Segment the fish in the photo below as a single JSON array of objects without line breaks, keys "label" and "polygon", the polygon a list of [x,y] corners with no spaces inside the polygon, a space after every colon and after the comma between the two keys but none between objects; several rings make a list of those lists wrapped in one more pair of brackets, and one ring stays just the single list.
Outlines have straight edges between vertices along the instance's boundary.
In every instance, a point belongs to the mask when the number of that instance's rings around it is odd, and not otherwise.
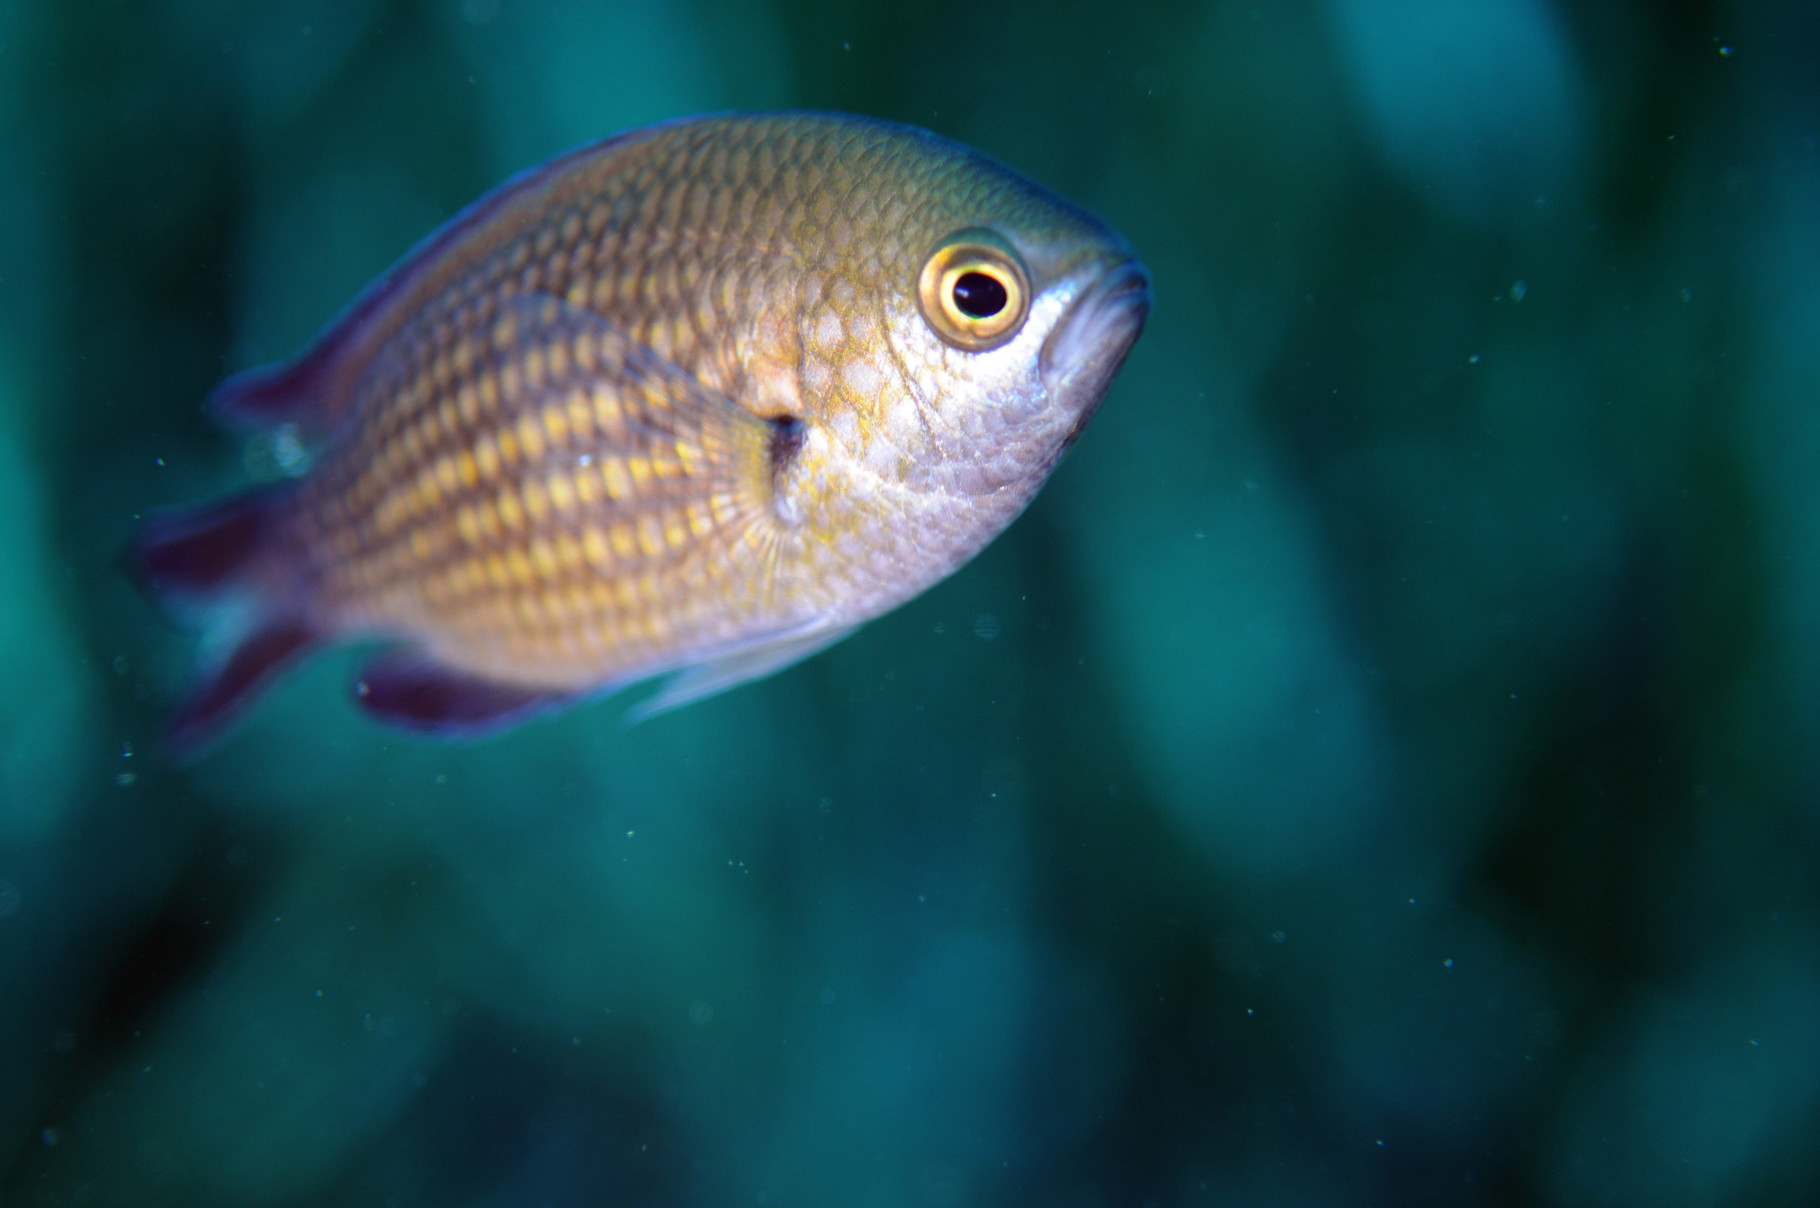
[{"label": "fish", "polygon": [[787,112],[687,117],[605,138],[522,173],[467,207],[373,282],[293,360],[229,377],[207,404],[222,423],[305,452],[308,471],[216,501],[148,513],[130,542],[128,565],[151,597],[208,637],[166,739],[182,755],[213,741],[276,676],[315,650],[346,640],[378,643],[353,683],[354,700],[371,716],[422,736],[484,736],[548,711],[663,677],[630,717],[643,718],[784,669],[952,575],[1021,513],[1094,413],[1148,318],[1151,279],[1127,242],[1094,215],[981,152],[919,128],[851,114]]}]

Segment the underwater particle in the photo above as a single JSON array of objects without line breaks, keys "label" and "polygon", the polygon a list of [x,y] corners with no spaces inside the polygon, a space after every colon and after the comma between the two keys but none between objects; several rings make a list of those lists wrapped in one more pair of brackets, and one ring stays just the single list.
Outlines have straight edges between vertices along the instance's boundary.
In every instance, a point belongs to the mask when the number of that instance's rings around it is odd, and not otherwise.
[{"label": "underwater particle", "polygon": [[1141,66],[1134,71],[1132,81],[1132,89],[1135,94],[1146,99],[1161,99],[1167,94],[1170,82],[1168,74],[1160,68],[1149,66]]},{"label": "underwater particle", "polygon": [[986,613],[979,616],[974,620],[973,631],[976,636],[985,641],[991,641],[1000,633],[1000,627],[998,619],[992,614]]},{"label": "underwater particle", "polygon": [[1025,800],[1028,784],[1028,775],[1022,763],[1012,757],[1004,756],[991,761],[982,770],[982,786],[990,799],[1001,801],[1013,807],[1021,806]]}]

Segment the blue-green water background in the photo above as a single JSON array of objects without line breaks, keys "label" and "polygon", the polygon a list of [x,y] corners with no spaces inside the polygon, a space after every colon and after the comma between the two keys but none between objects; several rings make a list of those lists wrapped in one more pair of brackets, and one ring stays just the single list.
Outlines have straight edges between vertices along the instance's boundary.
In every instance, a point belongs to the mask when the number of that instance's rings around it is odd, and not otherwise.
[{"label": "blue-green water background", "polygon": [[[1404,0],[838,5],[812,0],[6,1],[0,13],[0,1203],[163,1205],[947,1205],[1796,1204],[1820,1197],[1820,473],[1820,20],[1808,4]],[[508,173],[617,129],[694,111],[789,106],[841,108],[923,124],[980,146],[1094,208],[1130,238],[1155,273],[1153,321],[1097,419],[1026,517],[955,579],[790,673],[630,730],[603,704],[469,748],[405,743],[353,715],[346,653],[292,676],[208,759],[173,768],[154,742],[193,652],[120,577],[117,558],[136,512],[237,487],[261,468],[198,410],[224,372],[288,354],[414,240]]]}]

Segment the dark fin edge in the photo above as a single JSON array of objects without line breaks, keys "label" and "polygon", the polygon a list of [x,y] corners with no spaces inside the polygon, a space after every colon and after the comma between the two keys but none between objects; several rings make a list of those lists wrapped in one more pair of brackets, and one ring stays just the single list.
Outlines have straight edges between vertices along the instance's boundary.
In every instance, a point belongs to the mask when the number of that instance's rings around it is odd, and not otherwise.
[{"label": "dark fin edge", "polygon": [[474,738],[492,734],[573,700],[572,694],[509,685],[451,670],[421,655],[403,651],[387,651],[376,656],[363,667],[352,690],[357,703],[373,718],[421,735],[446,738]]},{"label": "dark fin edge", "polygon": [[266,624],[243,638],[220,667],[201,680],[175,715],[166,733],[166,744],[179,759],[192,758],[230,722],[256,694],[318,643],[318,635],[304,624],[287,618]]},{"label": "dark fin edge", "polygon": [[270,549],[271,519],[288,485],[261,489],[201,505],[163,510],[143,518],[125,555],[130,572],[146,594],[162,607],[190,620],[242,597],[252,616],[250,626],[219,665],[201,672],[166,733],[167,747],[181,760],[192,756],[217,735],[261,688],[318,642],[318,634],[274,597],[269,585],[261,583],[260,567]]},{"label": "dark fin edge", "polygon": [[277,498],[285,487],[261,489],[204,504],[159,510],[144,516],[131,538],[126,558],[129,571],[145,592],[163,606],[208,604],[242,587],[253,561],[266,546],[266,537]]},{"label": "dark fin edge", "polygon": [[205,405],[210,414],[236,430],[257,433],[294,422],[312,441],[322,439],[338,417],[330,412],[327,401],[345,344],[338,330],[333,328],[294,359],[245,370],[226,379],[212,390]]}]

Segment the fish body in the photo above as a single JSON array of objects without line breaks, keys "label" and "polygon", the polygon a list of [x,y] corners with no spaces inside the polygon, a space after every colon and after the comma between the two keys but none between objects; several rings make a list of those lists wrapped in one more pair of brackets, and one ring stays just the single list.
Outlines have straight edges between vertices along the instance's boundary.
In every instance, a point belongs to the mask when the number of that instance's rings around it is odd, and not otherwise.
[{"label": "fish body", "polygon": [[577,150],[516,178],[464,211],[376,282],[295,361],[228,380],[211,400],[219,416],[246,427],[288,429],[316,451],[303,478],[214,504],[151,516],[136,538],[133,560],[152,591],[241,619],[229,653],[203,675],[172,729],[179,748],[205,740],[284,665],[328,640],[362,636],[388,645],[360,674],[355,695],[370,711],[416,730],[463,734],[497,727],[549,706],[677,672],[645,709],[665,708],[791,664],[929,587],[975,554],[1022,510],[1097,406],[1148,313],[1148,278],[1122,239],[1089,214],[984,155],[921,130],[863,118],[818,113],[680,119]]}]

